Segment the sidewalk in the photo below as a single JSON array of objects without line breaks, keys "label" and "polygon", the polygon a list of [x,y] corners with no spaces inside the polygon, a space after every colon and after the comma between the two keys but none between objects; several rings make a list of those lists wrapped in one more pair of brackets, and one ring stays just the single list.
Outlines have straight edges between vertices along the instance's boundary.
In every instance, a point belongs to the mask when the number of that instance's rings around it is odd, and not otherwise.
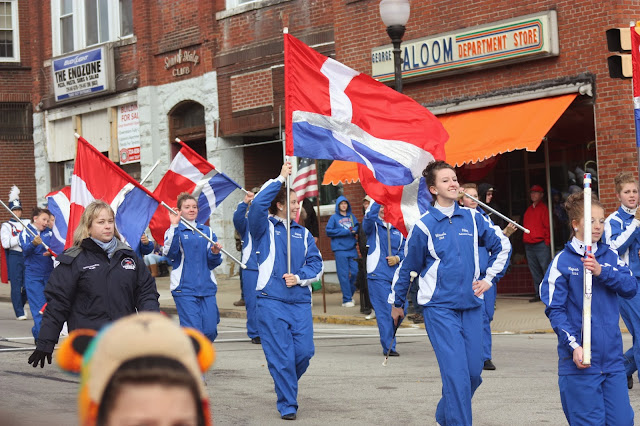
[{"label": "sidewalk", "polygon": [[[497,306],[491,328],[494,333],[553,333],[549,322],[544,312],[544,304],[540,302],[534,303],[528,303],[529,297],[503,296],[498,296]],[[313,312],[314,322],[337,324],[370,325],[375,326],[375,320],[366,320],[359,310],[359,292],[354,296],[356,307],[344,309],[341,305],[341,293],[326,293],[326,314],[323,309],[323,303],[322,290],[313,293]],[[232,304],[240,298],[240,290],[239,277],[235,276],[230,278],[224,275],[217,275],[218,286],[217,301],[221,317],[236,318],[246,318],[246,312],[244,307],[237,307]],[[169,277],[160,277],[156,279],[159,294],[161,310],[172,315],[177,314],[174,302],[169,289]],[[0,301],[10,303],[10,285],[0,284]],[[424,324],[415,325],[408,321],[404,321],[402,325],[406,327],[417,326],[424,328]],[[621,319],[620,320],[621,331],[628,332]]]}]

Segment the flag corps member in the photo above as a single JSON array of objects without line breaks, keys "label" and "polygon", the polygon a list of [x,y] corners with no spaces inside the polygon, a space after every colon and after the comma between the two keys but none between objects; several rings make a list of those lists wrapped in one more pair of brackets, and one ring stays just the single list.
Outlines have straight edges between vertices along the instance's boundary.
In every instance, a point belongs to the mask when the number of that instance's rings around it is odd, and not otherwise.
[{"label": "flag corps member", "polygon": [[[457,204],[459,184],[453,167],[442,161],[435,161],[428,165],[423,172],[429,190],[435,198],[435,202],[413,227],[408,236],[405,248],[405,257],[394,277],[389,303],[393,303],[392,316],[395,321],[404,317],[404,309],[411,271],[419,271],[418,303],[424,307],[423,314],[427,332],[439,364],[443,386],[441,399],[436,410],[436,421],[442,425],[472,425],[471,399],[477,387],[481,384],[482,360],[483,294],[502,277],[508,265],[511,246],[509,240],[495,227],[477,211],[461,208]],[[491,254],[488,259],[486,273],[480,274],[477,245],[483,245]]]},{"label": "flag corps member", "polygon": [[[248,214],[249,227],[256,249],[258,263],[257,300],[258,323],[262,345],[275,386],[277,397],[277,408],[283,420],[295,420],[298,408],[298,381],[308,367],[310,359],[314,354],[313,329],[311,305],[311,283],[318,280],[323,270],[322,257],[310,232],[294,221],[290,221],[291,251],[287,253],[287,208],[291,218],[296,217],[299,206],[295,192],[290,190],[290,206],[286,205],[286,188],[282,185],[291,173],[291,164],[286,161],[281,170],[280,176],[265,183],[254,199]],[[287,259],[290,255],[291,270],[287,272]]]},{"label": "flag corps member", "polygon": [[[584,192],[571,194],[565,205],[572,229],[571,238],[562,251],[553,259],[540,286],[540,296],[546,307],[545,311],[558,338],[558,380],[563,410],[570,425],[633,425],[634,413],[630,404],[623,358],[621,332],[619,326],[619,307],[618,296],[629,299],[636,295],[638,284],[627,266],[609,246],[599,241],[602,235],[605,221],[603,207],[597,199],[591,198],[591,221],[585,225],[584,214]],[[592,272],[592,299],[591,324],[593,336],[590,365],[583,364],[583,337],[581,332],[583,327],[583,278],[586,270]],[[591,232],[593,242],[591,254],[585,254],[584,232]]]}]

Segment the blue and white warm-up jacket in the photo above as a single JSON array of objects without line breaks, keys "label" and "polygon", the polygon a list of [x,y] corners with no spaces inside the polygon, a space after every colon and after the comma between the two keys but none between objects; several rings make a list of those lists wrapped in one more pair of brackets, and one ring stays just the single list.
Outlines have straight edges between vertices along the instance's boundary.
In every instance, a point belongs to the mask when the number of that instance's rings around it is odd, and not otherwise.
[{"label": "blue and white warm-up jacket", "polygon": [[242,263],[246,265],[247,269],[254,270],[258,270],[257,258],[253,249],[253,242],[249,230],[247,214],[248,204],[243,201],[241,201],[238,205],[234,213],[233,218],[234,227],[241,237],[242,243],[242,257],[241,259]]},{"label": "blue and white warm-up jacket", "polygon": [[[25,229],[20,234],[20,244],[24,258],[25,272],[32,276],[41,276],[48,277],[53,269],[53,261],[52,257],[42,255],[47,251],[42,244],[35,246],[32,243],[34,236]],[[50,247],[53,234],[51,229],[47,227],[41,232],[36,229],[31,223],[26,225],[35,235],[39,235],[44,244]]]},{"label": "blue and white warm-up jacket", "polygon": [[[494,286],[504,274],[509,263],[511,244],[504,234],[479,212],[455,205],[451,219],[431,205],[409,232],[405,246],[405,257],[394,276],[389,302],[399,307],[404,305],[410,280],[410,271],[416,271],[419,275],[418,303],[423,306],[434,306],[462,310],[475,308],[482,305],[484,296],[476,297],[472,287],[474,281],[483,280]],[[485,274],[480,272],[478,245],[484,246],[490,253]]]},{"label": "blue and white warm-up jacket", "polygon": [[[374,202],[370,205],[365,214],[362,225],[367,237],[367,243],[369,247],[366,262],[368,278],[391,281],[398,266],[389,266],[386,257],[391,256],[399,256],[400,260],[404,259],[404,252],[405,238],[399,230],[379,218],[380,205]],[[391,241],[391,253],[389,253],[389,247],[388,232],[390,233]]]},{"label": "blue and white warm-up jacket", "polygon": [[254,199],[249,210],[248,217],[249,227],[255,248],[258,264],[257,297],[261,297],[274,299],[289,303],[311,303],[311,283],[319,279],[323,271],[323,263],[321,255],[310,232],[304,227],[292,220],[290,228],[291,236],[291,273],[297,276],[298,285],[290,287],[286,286],[283,276],[287,271],[287,232],[285,222],[279,218],[269,214],[268,210],[271,203],[278,193],[285,179],[280,176],[266,182]]},{"label": "blue and white warm-up jacket", "polygon": [[620,206],[617,211],[608,216],[605,222],[604,234],[602,239],[613,249],[616,250],[621,259],[628,265],[635,277],[640,277],[640,260],[638,256],[638,252],[640,248],[640,221],[635,218],[635,210],[628,209],[624,206]]},{"label": "blue and white warm-up jacket", "polygon": [[636,294],[638,285],[627,266],[609,246],[600,242],[593,244],[592,251],[602,268],[600,275],[592,277],[591,333],[592,337],[592,363],[590,368],[581,370],[576,367],[573,361],[573,350],[582,344],[583,281],[584,271],[582,260],[585,250],[583,243],[574,237],[561,252],[557,254],[550,265],[540,286],[540,297],[546,305],[545,313],[558,337],[559,375],[610,373],[624,371],[622,341],[619,325],[619,310],[617,294],[624,298],[631,298]]},{"label": "blue and white warm-up jacket", "polygon": [[[172,270],[170,276],[170,288],[174,296],[211,296],[217,294],[217,284],[213,270],[222,263],[222,257],[220,253],[214,255],[211,250],[211,243],[205,238],[188,227],[181,222],[177,225],[172,225],[165,233],[163,254],[172,261]],[[194,226],[217,243],[217,238],[214,232],[207,226],[193,222]]]}]

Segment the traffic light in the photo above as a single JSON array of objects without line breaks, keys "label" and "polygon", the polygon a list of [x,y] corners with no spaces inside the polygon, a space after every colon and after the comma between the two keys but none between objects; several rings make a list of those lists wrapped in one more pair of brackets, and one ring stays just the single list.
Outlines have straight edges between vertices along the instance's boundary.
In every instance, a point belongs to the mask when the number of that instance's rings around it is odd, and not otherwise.
[{"label": "traffic light", "polygon": [[625,28],[613,28],[606,31],[607,44],[609,52],[616,52],[618,54],[607,57],[610,78],[628,79],[632,78],[632,74],[631,41],[630,27]]}]

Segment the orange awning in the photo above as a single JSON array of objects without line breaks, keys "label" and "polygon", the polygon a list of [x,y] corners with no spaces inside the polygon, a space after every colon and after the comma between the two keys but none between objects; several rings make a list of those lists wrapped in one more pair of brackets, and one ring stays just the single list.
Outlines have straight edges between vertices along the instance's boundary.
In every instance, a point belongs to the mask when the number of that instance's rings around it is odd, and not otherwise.
[{"label": "orange awning", "polygon": [[495,155],[520,149],[525,149],[529,151],[536,151],[545,136],[578,94],[565,95],[469,111],[437,116],[451,137],[445,145],[446,161],[450,164],[455,166],[482,161]]},{"label": "orange awning", "polygon": [[357,163],[335,160],[326,171],[321,185],[337,185],[340,183],[354,183],[359,181],[359,177]]}]

